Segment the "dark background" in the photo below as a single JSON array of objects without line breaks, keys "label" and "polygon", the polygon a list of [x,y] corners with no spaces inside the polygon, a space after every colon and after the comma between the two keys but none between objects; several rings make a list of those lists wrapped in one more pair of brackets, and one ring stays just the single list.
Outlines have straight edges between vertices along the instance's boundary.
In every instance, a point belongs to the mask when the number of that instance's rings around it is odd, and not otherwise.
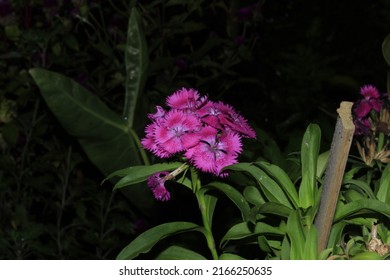
[{"label": "dark background", "polygon": [[[64,131],[41,97],[39,90],[27,72],[31,67],[40,67],[71,77],[90,90],[111,108],[120,114],[123,108],[125,75],[124,56],[128,18],[132,7],[137,7],[141,16],[148,47],[150,63],[141,102],[145,112],[153,112],[155,106],[164,102],[166,96],[182,86],[193,87],[214,100],[221,100],[234,106],[257,128],[268,134],[278,145],[284,155],[298,150],[303,132],[309,123],[317,123],[321,126],[324,151],[329,148],[336,117],[336,111],[341,101],[354,101],[358,99],[359,86],[371,84],[386,92],[387,65],[382,56],[381,44],[390,30],[390,1],[294,1],[290,0],[270,1],[68,1],[4,1],[0,1],[0,96],[12,118],[4,118],[5,107],[1,107],[0,136],[0,259],[111,259],[138,234],[151,226],[170,220],[197,220],[189,194],[176,189],[175,196],[187,201],[178,212],[176,202],[158,204],[160,216],[145,217],[119,193],[113,193],[111,184],[100,185],[104,177],[88,159],[77,142]],[[260,141],[248,141],[242,160],[274,159],[267,157],[266,145]],[[138,115],[136,121],[137,134],[142,138],[146,117]],[[227,205],[226,212],[235,215]]]}]

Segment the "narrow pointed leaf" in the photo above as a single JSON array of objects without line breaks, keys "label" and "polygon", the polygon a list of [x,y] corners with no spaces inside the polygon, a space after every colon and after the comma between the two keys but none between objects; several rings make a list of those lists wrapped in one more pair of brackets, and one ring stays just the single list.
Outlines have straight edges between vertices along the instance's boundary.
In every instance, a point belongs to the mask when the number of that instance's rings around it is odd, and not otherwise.
[{"label": "narrow pointed leaf", "polygon": [[127,260],[132,259],[136,257],[140,254],[149,252],[153,246],[163,239],[174,234],[177,234],[182,232],[198,230],[199,232],[203,229],[196,224],[188,222],[172,222],[159,225],[146,231],[138,236],[119,253],[117,257],[118,260]]},{"label": "narrow pointed leaf", "polygon": [[299,199],[298,194],[295,187],[293,183],[289,177],[286,172],[279,167],[275,165],[265,162],[258,162],[254,164],[259,167],[269,174],[279,185],[284,191],[287,195],[291,201],[295,208],[297,208],[299,203]]},{"label": "narrow pointed leaf", "polygon": [[121,188],[125,186],[131,185],[142,182],[146,180],[155,173],[165,171],[171,171],[181,166],[183,164],[179,162],[175,162],[171,163],[164,163],[152,165],[145,165],[131,166],[114,172],[109,175],[106,180],[110,179],[116,176],[123,177],[115,184],[114,188]]},{"label": "narrow pointed leaf", "polygon": [[361,214],[378,213],[382,214],[390,218],[390,205],[381,201],[372,199],[361,199],[363,200],[355,201],[351,202],[344,205],[339,204],[336,210],[334,221],[335,222],[352,217],[358,214],[361,215]]},{"label": "narrow pointed leaf", "polygon": [[250,209],[249,205],[242,195],[241,193],[231,186],[227,184],[220,182],[213,182],[201,188],[210,189],[214,189],[219,191],[225,194],[238,208],[241,212],[243,220],[246,222],[251,220]]},{"label": "narrow pointed leaf", "polygon": [[377,199],[388,204],[390,204],[390,164],[387,164],[386,168],[383,170],[382,175],[380,181],[379,187],[377,193]]},{"label": "narrow pointed leaf", "polygon": [[368,198],[372,198],[373,199],[376,197],[370,186],[366,182],[359,180],[349,179],[343,181],[343,185],[353,185],[357,187],[366,194]]},{"label": "narrow pointed leaf", "polygon": [[239,171],[248,173],[255,179],[259,186],[262,191],[269,201],[277,202],[282,204],[288,207],[292,208],[292,205],[287,196],[281,187],[265,172],[259,168],[255,165],[250,163],[239,163],[226,167],[227,170]]},{"label": "narrow pointed leaf", "polygon": [[301,218],[301,217],[298,210],[294,210],[290,215],[287,222],[287,227],[286,229],[288,237],[290,241],[290,259],[293,260],[301,260],[303,259],[303,255],[305,243],[304,232],[302,227]]},{"label": "narrow pointed leaf", "polygon": [[207,211],[207,215],[210,227],[211,228],[212,228],[213,218],[214,212],[218,199],[217,197],[209,194],[205,194],[205,206]]},{"label": "narrow pointed leaf", "polygon": [[259,207],[258,213],[265,214],[270,214],[277,215],[279,216],[288,218],[291,213],[292,209],[283,205],[279,203],[273,202],[266,202]]},{"label": "narrow pointed leaf", "polygon": [[261,194],[260,193],[259,189],[254,186],[248,186],[244,188],[243,194],[246,200],[250,203],[254,205],[259,206],[265,203],[265,201]]},{"label": "narrow pointed leaf", "polygon": [[317,162],[319,152],[321,133],[319,126],[314,124],[310,124],[307,129],[305,133],[302,141],[301,150],[301,158],[302,180],[300,185],[299,192],[300,207],[304,208],[308,208],[314,205],[316,186]]},{"label": "narrow pointed leaf", "polygon": [[252,228],[252,224],[248,225],[250,224],[243,222],[245,223],[241,223],[237,224],[230,228],[222,238],[220,242],[222,248],[229,240],[237,240],[253,236],[264,234],[282,235],[285,233],[276,227],[273,227],[265,223],[259,222]]}]

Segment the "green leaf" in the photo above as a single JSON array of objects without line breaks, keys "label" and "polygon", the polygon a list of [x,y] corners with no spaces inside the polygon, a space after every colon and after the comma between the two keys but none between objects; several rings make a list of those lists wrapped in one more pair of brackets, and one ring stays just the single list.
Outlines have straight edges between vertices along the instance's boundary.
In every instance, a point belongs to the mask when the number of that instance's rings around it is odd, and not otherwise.
[{"label": "green leaf", "polygon": [[186,222],[172,222],[159,225],[144,232],[137,237],[120,252],[117,257],[118,260],[125,260],[132,259],[136,257],[140,254],[149,252],[151,248],[161,240],[169,236],[183,232],[196,230],[202,232],[203,228],[194,223]]},{"label": "green leaf", "polygon": [[390,67],[390,34],[388,35],[387,35],[382,44],[382,53],[385,60]]},{"label": "green leaf", "polygon": [[265,223],[259,222],[252,228],[252,224],[249,224],[244,222],[235,225],[229,229],[226,233],[222,238],[220,242],[221,247],[225,247],[224,246],[228,241],[233,240],[237,240],[253,236],[264,234],[282,235],[285,233],[276,227],[273,227]]},{"label": "green leaf", "polygon": [[312,224],[306,235],[305,245],[304,246],[302,259],[305,260],[314,260],[318,259],[318,249],[317,251],[318,243],[318,233],[316,227]]},{"label": "green leaf", "polygon": [[304,208],[308,208],[314,205],[315,201],[316,185],[317,163],[320,145],[321,131],[318,125],[314,124],[310,124],[307,129],[305,133],[302,141],[301,150],[301,159],[302,179],[299,190],[299,197],[300,207]]},{"label": "green leaf", "polygon": [[301,221],[301,217],[299,213],[299,210],[294,210],[290,215],[287,222],[287,226],[286,230],[290,243],[291,248],[290,249],[290,259],[293,260],[303,260],[305,241],[305,237]]},{"label": "green leaf", "polygon": [[340,253],[337,250],[339,249],[340,241],[342,240],[343,232],[344,234],[344,229],[347,224],[345,221],[343,221],[333,224],[329,234],[328,243],[327,248],[331,248],[332,250],[332,254],[336,255]]},{"label": "green leaf", "polygon": [[330,153],[330,151],[326,151],[326,152],[322,153],[318,156],[317,165],[316,177],[321,178],[323,175],[326,169]]},{"label": "green leaf", "polygon": [[291,249],[291,245],[288,237],[285,235],[282,242],[281,255],[281,259],[284,260],[290,260]]},{"label": "green leaf", "polygon": [[219,256],[219,260],[245,260],[245,259],[238,255],[229,253],[224,253]]},{"label": "green leaf", "polygon": [[261,250],[262,251],[266,253],[272,253],[273,251],[271,247],[269,242],[265,236],[259,236],[257,240],[258,240],[258,244]]},{"label": "green leaf", "polygon": [[122,169],[116,171],[110,174],[106,179],[107,180],[112,178],[116,176],[123,177],[115,184],[114,188],[116,189],[135,184],[142,182],[146,180],[155,173],[165,171],[171,171],[181,166],[183,164],[179,162],[175,162],[171,163],[161,163],[153,165],[132,166]]},{"label": "green leaf", "polygon": [[357,187],[366,194],[368,198],[372,198],[372,199],[376,198],[376,197],[368,183],[365,182],[360,180],[348,179],[350,180],[343,180],[343,185],[352,185]]},{"label": "green leaf", "polygon": [[[97,97],[80,85],[72,80],[62,75],[42,69],[31,69],[29,72],[40,89],[42,96],[50,109],[67,132],[78,140],[87,155],[93,164],[106,176],[116,170],[131,166],[138,165],[143,163],[139,154],[139,148],[132,132],[126,125],[125,121],[108,107]],[[148,189],[140,186],[137,188],[133,188],[127,196],[132,203],[139,209],[145,213],[150,211],[155,202],[152,197],[147,194]]]},{"label": "green leaf", "polygon": [[357,254],[350,259],[352,260],[383,260],[383,257],[378,254],[379,253],[374,252],[366,251],[368,252],[364,252]]},{"label": "green leaf", "polygon": [[263,197],[261,195],[259,189],[254,186],[248,186],[244,188],[243,194],[245,199],[250,203],[254,205],[259,206],[265,203],[265,201]]},{"label": "green leaf", "polygon": [[378,200],[370,199],[361,199],[363,200],[355,201],[351,202],[344,205],[339,204],[336,209],[334,220],[334,222],[338,222],[338,221],[352,217],[357,214],[378,213],[382,214],[390,218],[390,205]]},{"label": "green leaf", "polygon": [[209,184],[202,187],[206,190],[209,189],[214,189],[219,191],[225,194],[238,208],[241,212],[243,220],[246,222],[251,220],[250,209],[249,205],[242,195],[241,193],[231,186],[225,183],[219,182],[213,182]]},{"label": "green leaf", "polygon": [[289,217],[290,213],[291,213],[292,209],[283,205],[279,203],[273,202],[266,202],[259,207],[258,212],[258,213],[265,214],[270,214],[277,215],[283,217]]},{"label": "green leaf", "polygon": [[205,205],[207,213],[207,216],[210,228],[212,228],[213,217],[215,208],[218,198],[215,196],[209,194],[205,194]]},{"label": "green leaf", "polygon": [[230,170],[244,172],[248,173],[255,179],[259,186],[262,191],[269,201],[277,202],[286,206],[292,208],[291,203],[281,187],[265,172],[259,168],[255,165],[250,163],[237,163],[239,164],[230,165],[224,169]]},{"label": "green leaf", "polygon": [[178,246],[174,245],[169,247],[160,253],[156,258],[156,260],[206,260],[206,258],[200,254],[191,250]]},{"label": "green leaf", "polygon": [[126,91],[124,109],[124,118],[126,118],[129,127],[134,127],[134,118],[137,106],[139,103],[139,98],[143,90],[147,75],[148,62],[148,53],[146,40],[144,32],[142,30],[141,18],[136,8],[132,8],[128,24],[127,36],[127,40],[125,52],[126,78],[126,83],[125,85]]},{"label": "green leaf", "polygon": [[387,164],[386,168],[383,170],[382,175],[380,181],[379,187],[376,195],[378,199],[379,200],[388,204],[390,204],[390,164]]},{"label": "green leaf", "polygon": [[275,165],[265,162],[256,162],[254,164],[262,169],[274,179],[284,191],[287,195],[291,201],[295,208],[299,207],[298,206],[299,200],[298,194],[295,187],[293,183],[289,177],[286,172],[279,167]]}]

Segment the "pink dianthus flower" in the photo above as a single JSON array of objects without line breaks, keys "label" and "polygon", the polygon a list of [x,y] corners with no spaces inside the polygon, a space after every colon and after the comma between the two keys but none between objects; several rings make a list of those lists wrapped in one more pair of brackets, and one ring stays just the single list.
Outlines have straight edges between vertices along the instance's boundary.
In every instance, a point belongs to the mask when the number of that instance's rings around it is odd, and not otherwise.
[{"label": "pink dianthus flower", "polygon": [[205,105],[196,112],[201,118],[202,122],[219,130],[232,131],[237,133],[244,137],[249,138],[256,138],[255,132],[248,124],[247,120],[243,117],[230,106],[221,102],[213,103],[215,102],[208,101]]},{"label": "pink dianthus flower", "polygon": [[157,145],[162,148],[169,153],[172,154],[183,151],[197,144],[199,137],[197,133],[201,127],[201,124],[198,118],[191,114],[185,113],[181,111],[175,110],[170,110],[164,118],[164,119],[160,124],[156,126],[155,133],[154,137]]},{"label": "pink dianthus flower", "polygon": [[232,164],[237,163],[237,158],[242,149],[241,139],[237,133],[230,132],[219,134],[217,129],[210,126],[206,126],[199,132],[200,136],[199,144],[186,151],[185,156],[193,163],[195,167],[205,172],[212,173],[218,176],[226,176],[226,173],[222,172],[222,169],[227,166]]},{"label": "pink dianthus flower", "polygon": [[170,96],[168,97],[166,101],[167,105],[173,109],[176,109],[189,111],[193,111],[195,110],[201,105],[205,98],[201,98],[198,92],[194,89],[189,89],[183,88],[175,92]]}]

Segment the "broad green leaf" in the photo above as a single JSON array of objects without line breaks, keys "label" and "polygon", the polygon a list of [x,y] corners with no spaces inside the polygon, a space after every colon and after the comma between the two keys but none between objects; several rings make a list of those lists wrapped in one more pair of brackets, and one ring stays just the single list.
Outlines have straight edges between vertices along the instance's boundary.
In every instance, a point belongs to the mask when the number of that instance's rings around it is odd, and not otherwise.
[{"label": "broad green leaf", "polygon": [[305,260],[314,260],[318,259],[318,249],[317,251],[318,243],[318,233],[316,227],[313,225],[311,225],[310,228],[306,234],[306,238],[304,247],[302,259]]},{"label": "broad green leaf", "polygon": [[378,199],[379,200],[388,204],[390,204],[390,164],[387,164],[386,168],[383,170],[382,175],[380,181],[379,187],[376,195]]},{"label": "broad green leaf", "polygon": [[134,126],[134,118],[137,108],[137,104],[140,105],[139,99],[142,92],[147,75],[148,59],[148,54],[147,45],[144,32],[143,33],[142,27],[141,18],[136,8],[132,8],[128,24],[127,36],[127,40],[125,52],[126,80],[125,88],[126,92],[123,116],[127,120],[127,124],[130,128]]},{"label": "broad green leaf", "polygon": [[140,254],[149,252],[151,248],[161,240],[169,236],[183,232],[190,231],[199,231],[203,232],[203,228],[194,223],[186,222],[172,222],[170,223],[165,223],[152,228],[144,232],[138,236],[119,253],[117,257],[118,260],[125,260],[132,259],[136,257]]},{"label": "broad green leaf", "polygon": [[385,60],[390,67],[390,34],[386,36],[386,37],[382,43],[382,53]]},{"label": "broad green leaf", "polygon": [[241,193],[231,186],[225,183],[219,182],[213,182],[209,184],[202,187],[202,188],[207,189],[214,189],[219,191],[226,195],[238,208],[241,212],[243,220],[246,222],[251,220],[250,209],[249,205],[242,195]]},{"label": "broad green leaf", "polygon": [[335,222],[352,217],[355,215],[359,214],[376,213],[380,213],[390,218],[390,205],[381,201],[372,199],[363,199],[358,201],[354,201],[343,205],[339,204],[336,209],[334,220]]},{"label": "broad green leaf", "polygon": [[[50,109],[67,132],[78,140],[87,155],[93,164],[106,176],[116,170],[135,165],[143,164],[139,152],[140,147],[137,146],[137,142],[134,138],[134,134],[126,125],[125,121],[119,116],[111,110],[98,98],[76,82],[62,75],[47,70],[35,68],[28,71],[31,75],[40,89],[42,96]],[[147,194],[148,189],[141,186],[132,189],[127,196],[136,207],[145,213],[150,211],[155,202],[152,197]]]},{"label": "broad green leaf", "polygon": [[106,175],[113,171],[127,166],[141,163],[137,147],[124,122],[117,114],[110,109],[98,98],[83,87],[72,80],[59,74],[49,71],[41,69],[32,69],[29,71],[39,88],[44,99],[51,110],[68,133],[78,139],[92,162]]},{"label": "broad green leaf", "polygon": [[287,226],[286,230],[290,243],[291,248],[290,249],[290,259],[293,260],[302,260],[303,258],[304,249],[305,243],[305,237],[301,221],[301,217],[299,213],[299,210],[294,210],[290,215],[287,221]]},{"label": "broad green leaf", "polygon": [[224,247],[226,243],[227,242],[231,240],[237,240],[253,236],[264,234],[282,235],[285,233],[276,227],[273,227],[265,223],[259,222],[254,225],[243,222],[235,225],[230,228],[222,238],[220,242],[221,247]]},{"label": "broad green leaf", "polygon": [[248,173],[255,179],[259,186],[262,191],[269,201],[277,202],[282,204],[288,207],[292,208],[291,203],[281,187],[265,172],[253,164],[249,163],[237,163],[239,164],[230,165],[224,169],[230,170],[244,172]]},{"label": "broad green leaf", "polygon": [[206,260],[206,258],[200,254],[191,250],[178,246],[174,245],[169,247],[160,253],[156,258],[156,260]]},{"label": "broad green leaf", "polygon": [[300,207],[304,208],[308,208],[314,205],[315,200],[316,186],[317,163],[320,145],[321,131],[318,125],[314,124],[310,124],[307,129],[305,133],[302,141],[301,150],[301,161],[302,179],[299,190],[299,197]]},{"label": "broad green leaf", "polygon": [[286,172],[279,167],[275,165],[265,162],[256,162],[258,163],[254,163],[254,164],[262,169],[275,180],[288,196],[295,208],[299,207],[298,206],[299,200],[298,194],[294,185],[290,178],[288,176]]},{"label": "broad green leaf", "polygon": [[219,260],[245,260],[245,259],[238,255],[229,253],[224,253],[219,256]]},{"label": "broad green leaf", "polygon": [[117,176],[122,177],[115,185],[114,188],[116,189],[135,184],[142,182],[146,180],[155,173],[160,172],[167,171],[171,171],[181,166],[183,164],[179,162],[174,162],[172,163],[161,163],[152,165],[148,165],[132,166],[122,169],[116,171],[110,174],[106,179],[107,180]]}]

